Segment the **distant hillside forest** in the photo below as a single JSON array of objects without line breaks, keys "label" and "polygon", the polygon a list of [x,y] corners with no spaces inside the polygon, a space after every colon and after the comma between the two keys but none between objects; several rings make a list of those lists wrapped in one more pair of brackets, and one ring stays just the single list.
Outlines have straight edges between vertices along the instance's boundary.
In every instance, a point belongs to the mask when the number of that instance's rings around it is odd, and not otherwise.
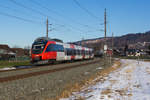
[{"label": "distant hillside forest", "polygon": [[[128,35],[119,36],[115,37],[114,35],[113,40],[114,48],[123,48],[127,45],[131,47],[135,47],[133,48],[139,47],[139,43],[140,45],[144,45],[144,43],[149,43],[148,45],[150,45],[150,32],[149,30],[148,32],[142,33],[126,34]],[[81,41],[74,42],[74,44],[76,44],[80,45],[94,48],[95,50],[99,50],[103,48],[104,42],[104,38],[97,38],[95,39],[89,39]],[[108,48],[112,48],[112,37],[107,37],[106,39],[107,45],[110,47]],[[138,43],[138,47],[137,45]]]},{"label": "distant hillside forest", "polygon": [[114,45],[118,47],[125,46],[127,43],[127,45],[130,44],[135,44],[139,42],[141,43],[146,42],[150,42],[150,31],[143,33],[129,34],[118,37],[115,37],[114,40]]}]

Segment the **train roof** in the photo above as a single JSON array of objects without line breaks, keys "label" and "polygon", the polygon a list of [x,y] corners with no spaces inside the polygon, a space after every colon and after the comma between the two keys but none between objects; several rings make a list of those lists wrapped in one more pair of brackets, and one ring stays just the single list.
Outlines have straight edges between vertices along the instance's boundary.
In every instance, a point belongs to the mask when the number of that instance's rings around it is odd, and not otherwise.
[{"label": "train roof", "polygon": [[36,39],[35,42],[40,41],[52,41],[59,42],[63,43],[63,41],[59,39],[54,38],[56,39],[52,39],[48,37],[40,37]]},{"label": "train roof", "polygon": [[[36,41],[33,42],[41,42],[54,41],[59,43],[63,43],[63,41],[59,39],[52,39],[48,37],[40,37],[34,40]],[[74,45],[79,48],[82,48],[84,46],[77,45],[75,44],[71,44],[73,45]],[[84,47],[85,49],[94,50],[92,48]],[[69,45],[70,45],[70,43],[65,43]]]}]

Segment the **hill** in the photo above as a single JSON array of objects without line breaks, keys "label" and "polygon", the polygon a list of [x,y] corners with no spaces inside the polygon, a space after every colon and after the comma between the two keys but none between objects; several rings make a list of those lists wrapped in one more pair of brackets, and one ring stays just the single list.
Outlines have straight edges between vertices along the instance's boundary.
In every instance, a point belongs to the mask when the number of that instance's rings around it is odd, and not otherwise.
[{"label": "hill", "polygon": [[[127,44],[129,47],[130,48],[148,48],[146,47],[150,45],[150,31],[148,31],[144,33],[134,33],[130,34],[132,33],[126,35],[114,37],[113,39],[114,43],[114,48],[124,48]],[[75,44],[81,45],[94,48],[96,50],[102,49],[104,44],[104,39],[103,37],[101,38],[89,39],[81,41],[73,42]],[[112,48],[112,37],[107,37],[106,39],[107,45],[110,47],[108,48]]]}]

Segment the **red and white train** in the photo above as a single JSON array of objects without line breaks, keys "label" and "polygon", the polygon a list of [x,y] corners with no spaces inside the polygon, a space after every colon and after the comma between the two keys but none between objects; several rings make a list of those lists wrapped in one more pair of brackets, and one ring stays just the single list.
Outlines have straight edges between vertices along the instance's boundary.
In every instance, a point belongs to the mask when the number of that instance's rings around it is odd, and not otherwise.
[{"label": "red and white train", "polygon": [[92,59],[94,57],[93,50],[90,48],[88,48],[72,44],[68,44],[61,42],[55,41],[57,40],[50,39],[46,37],[39,37],[41,38],[37,38],[32,45],[31,54],[33,64],[34,63],[45,63],[58,61],[62,61],[77,60],[88,59]]}]

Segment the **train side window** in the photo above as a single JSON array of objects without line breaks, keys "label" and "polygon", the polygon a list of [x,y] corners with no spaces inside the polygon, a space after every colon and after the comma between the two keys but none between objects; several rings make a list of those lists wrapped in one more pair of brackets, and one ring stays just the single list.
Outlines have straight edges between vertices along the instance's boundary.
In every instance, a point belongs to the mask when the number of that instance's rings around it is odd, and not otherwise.
[{"label": "train side window", "polygon": [[82,50],[82,55],[84,55],[84,50]]},{"label": "train side window", "polygon": [[64,52],[64,47],[61,45],[56,44],[55,46],[54,44],[54,51],[63,52]]},{"label": "train side window", "polygon": [[78,50],[76,48],[76,55],[78,55]]},{"label": "train side window", "polygon": [[90,57],[92,53],[91,52],[90,50],[89,53]]},{"label": "train side window", "polygon": [[66,48],[67,54],[67,55],[71,55],[72,54],[72,50],[70,48]]},{"label": "train side window", "polygon": [[64,47],[61,45],[53,44],[49,44],[47,47],[45,52],[55,51],[60,52],[64,52]]},{"label": "train side window", "polygon": [[71,55],[74,55],[74,52],[72,48],[71,51]]},{"label": "train side window", "polygon": [[67,48],[64,48],[65,55],[67,55]]},{"label": "train side window", "polygon": [[80,55],[80,51],[78,49],[77,51],[77,55]]},{"label": "train side window", "polygon": [[76,56],[78,54],[76,48],[75,51]]},{"label": "train side window", "polygon": [[85,50],[83,50],[83,55],[85,55]]},{"label": "train side window", "polygon": [[78,50],[78,55],[80,55],[80,50]]},{"label": "train side window", "polygon": [[81,55],[81,51],[79,49],[79,55]]},{"label": "train side window", "polygon": [[66,48],[66,54],[69,55],[69,50],[70,49]]},{"label": "train side window", "polygon": [[82,50],[80,50],[80,55],[82,55]]},{"label": "train side window", "polygon": [[87,55],[89,55],[89,51],[87,51]]},{"label": "train side window", "polygon": [[87,55],[87,51],[85,51],[85,55]]},{"label": "train side window", "polygon": [[88,51],[86,51],[86,55],[88,55]]},{"label": "train side window", "polygon": [[73,55],[76,55],[76,51],[77,50],[73,49],[74,53]]},{"label": "train side window", "polygon": [[75,53],[75,50],[73,48],[72,50],[72,54],[74,57]]},{"label": "train side window", "polygon": [[77,55],[77,50],[75,48],[75,55]]},{"label": "train side window", "polygon": [[50,52],[53,48],[52,44],[48,45],[45,52]]}]

